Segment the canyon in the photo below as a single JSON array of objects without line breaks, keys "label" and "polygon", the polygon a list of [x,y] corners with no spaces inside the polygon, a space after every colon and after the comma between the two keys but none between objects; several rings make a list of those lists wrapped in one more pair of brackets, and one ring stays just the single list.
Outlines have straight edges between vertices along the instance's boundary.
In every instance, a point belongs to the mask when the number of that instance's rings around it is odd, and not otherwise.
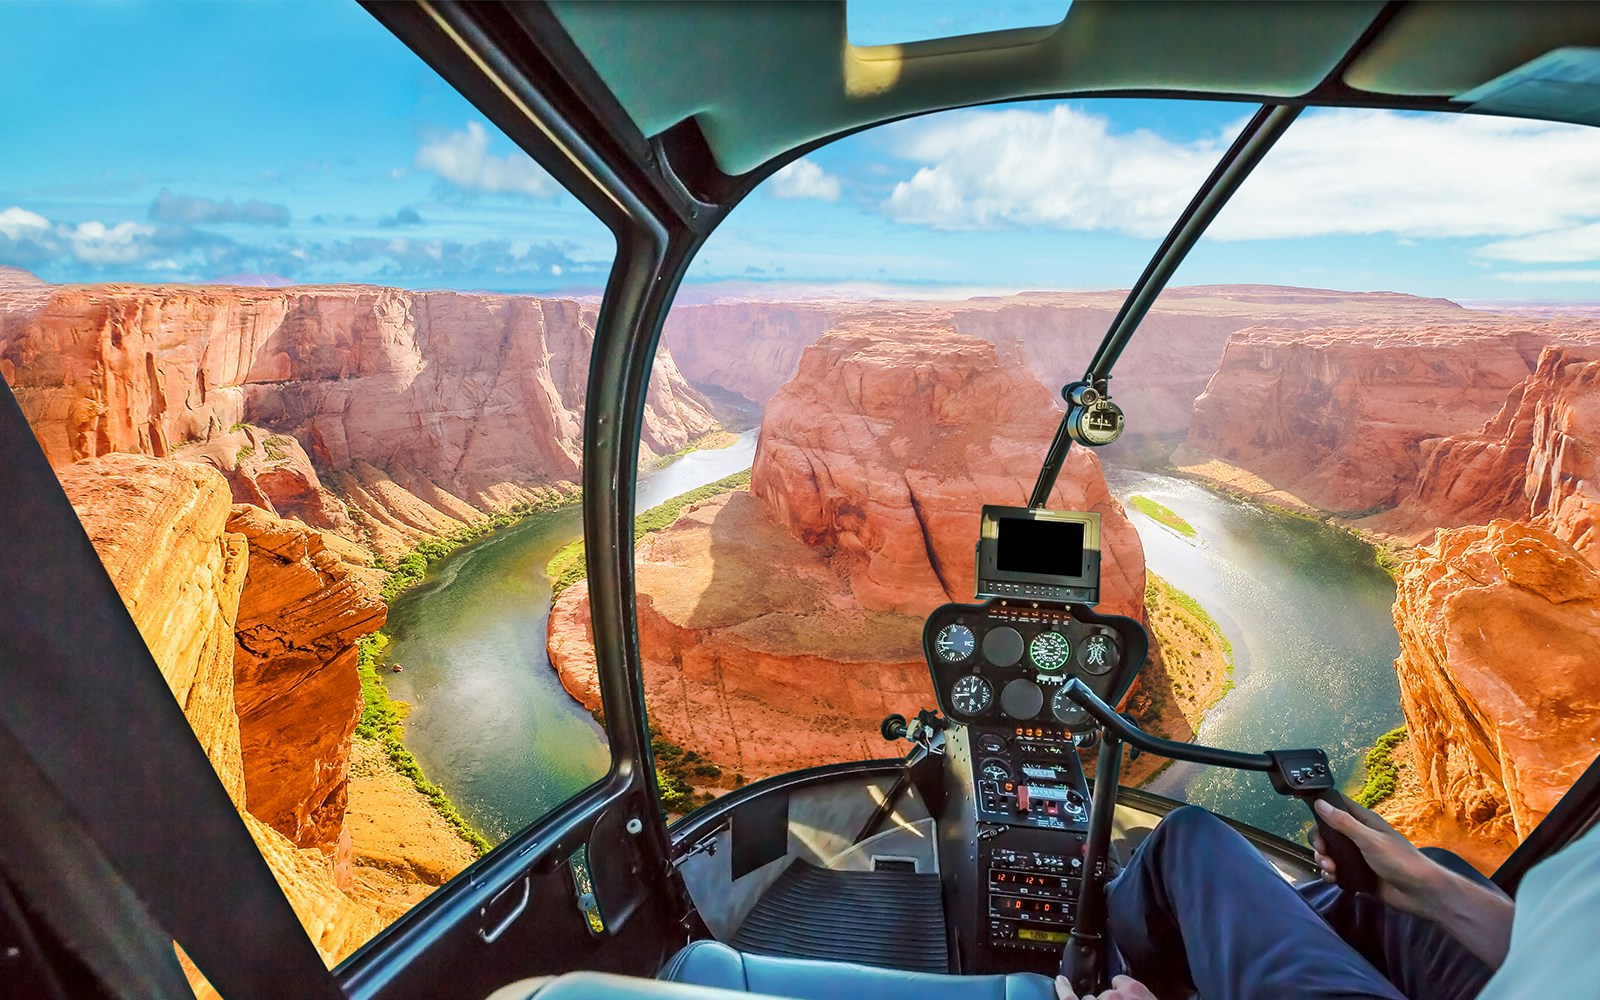
[{"label": "canyon", "polygon": [[[384,555],[400,555],[423,537],[447,533],[497,511],[571,492],[579,476],[582,416],[596,307],[578,301],[354,286],[264,288],[118,285],[45,287],[15,281],[0,288],[0,368],[54,467],[116,451],[210,463],[228,476],[236,500],[292,517]],[[670,454],[717,425],[706,400],[683,379],[666,350],[653,367],[642,455]]]},{"label": "canyon", "polygon": [[[336,956],[470,860],[472,854],[352,732],[360,707],[353,642],[384,620],[373,591],[388,560],[497,512],[547,506],[574,497],[595,305],[576,301],[363,287],[50,286],[14,270],[0,274],[0,368],[91,531],[157,659],[229,790],[327,956]],[[1259,286],[1168,289],[1121,360],[1112,390],[1130,417],[1130,438],[1107,451],[1108,460],[1172,462],[1416,550],[1400,567],[1395,618],[1413,790],[1385,810],[1418,838],[1473,838],[1489,863],[1525,835],[1570,778],[1592,721],[1569,710],[1586,696],[1588,577],[1597,562],[1595,463],[1600,321],[1472,311],[1438,298]],[[971,513],[980,502],[1024,502],[1059,415],[1056,390],[1078,376],[1123,298],[1108,291],[1035,293],[954,301],[724,299],[674,308],[652,373],[641,458],[672,454],[719,425],[762,411],[762,434],[750,488],[698,504],[638,546],[639,625],[652,721],[666,737],[747,778],[830,760],[882,755],[877,720],[927,701],[919,622],[932,605],[971,598]],[[582,584],[562,595],[550,616],[550,657],[568,691],[591,709],[599,702]],[[1103,512],[1109,552],[1139,552],[1137,535],[1105,488],[1096,456],[1076,448],[1052,504]],[[1473,645],[1469,626],[1481,624],[1487,649],[1536,648],[1535,660],[1561,664],[1560,699],[1506,695],[1529,677]],[[1142,557],[1107,565],[1105,610],[1144,616]],[[1543,623],[1534,636],[1501,606]],[[1180,705],[1192,732],[1200,699]]]},{"label": "canyon", "polygon": [[1402,650],[1396,668],[1409,735],[1396,758],[1402,770],[1401,792],[1379,810],[1414,840],[1458,849],[1487,872],[1508,855],[1592,760],[1596,720],[1590,710],[1599,683],[1590,592],[1597,563],[1595,457],[1600,445],[1600,324],[1589,318],[1481,314],[1465,322],[1340,326],[1319,330],[1247,329],[1230,336],[1219,368],[1196,404],[1187,439],[1172,460],[1189,472],[1277,503],[1303,507],[1411,552],[1398,563],[1394,619]]},{"label": "canyon", "polygon": [[[1002,359],[993,345],[917,315],[886,313],[842,323],[803,350],[795,376],[773,393],[766,406],[749,489],[699,503],[637,548],[640,638],[652,723],[663,736],[749,778],[816,764],[882,755],[878,724],[885,715],[927,703],[927,676],[920,650],[921,625],[930,607],[972,598],[975,512],[984,502],[1024,505],[1057,422],[1048,392],[1019,361]],[[1057,507],[1100,512],[1106,558],[1102,612],[1143,617],[1145,576],[1138,534],[1107,488],[1095,455],[1075,449],[1051,498]],[[599,703],[585,587],[581,583],[561,595],[550,616],[550,657],[568,691],[592,709]]]}]

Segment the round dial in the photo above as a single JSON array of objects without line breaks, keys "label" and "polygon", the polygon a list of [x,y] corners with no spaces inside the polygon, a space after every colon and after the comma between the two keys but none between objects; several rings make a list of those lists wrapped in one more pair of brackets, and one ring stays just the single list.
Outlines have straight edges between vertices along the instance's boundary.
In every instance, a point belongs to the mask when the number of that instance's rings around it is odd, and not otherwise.
[{"label": "round dial", "polygon": [[1034,665],[1041,671],[1052,672],[1059,670],[1065,665],[1069,658],[1071,650],[1068,639],[1063,634],[1053,631],[1046,631],[1038,634],[1031,642],[1029,648],[1029,656]]},{"label": "round dial", "polygon": [[960,662],[970,657],[975,649],[975,636],[970,628],[959,624],[950,624],[941,629],[936,637],[934,645],[941,658],[948,662]]},{"label": "round dial", "polygon": [[958,679],[951,687],[950,696],[952,707],[961,714],[972,716],[981,714],[989,708],[993,701],[993,688],[986,680],[976,675],[970,674]]},{"label": "round dial", "polygon": [[1071,407],[1068,418],[1070,431],[1074,440],[1092,447],[1097,447],[1112,443],[1119,438],[1124,428],[1125,418],[1119,406],[1107,398],[1099,398],[1092,402]]},{"label": "round dial", "polygon": [[1117,667],[1120,662],[1121,652],[1115,637],[1101,632],[1086,637],[1079,645],[1077,652],[1077,662],[1087,674],[1104,675]]},{"label": "round dial", "polygon": [[1012,776],[1011,772],[1005,761],[995,758],[991,758],[982,762],[980,769],[981,778],[997,782],[1004,782],[1010,780]]},{"label": "round dial", "polygon": [[1034,681],[1024,678],[1017,678],[1007,683],[1001,693],[1001,706],[1004,713],[1014,719],[1026,721],[1038,715],[1044,704],[1044,695],[1042,689]]},{"label": "round dial", "polygon": [[1080,726],[1090,721],[1090,717],[1067,693],[1064,688],[1057,691],[1052,699],[1051,706],[1052,716],[1060,723],[1066,726]]},{"label": "round dial", "polygon": [[1021,634],[1015,629],[1009,626],[1002,626],[986,631],[982,641],[982,652],[987,661],[999,667],[1009,667],[1019,662],[1023,657],[1025,646]]}]

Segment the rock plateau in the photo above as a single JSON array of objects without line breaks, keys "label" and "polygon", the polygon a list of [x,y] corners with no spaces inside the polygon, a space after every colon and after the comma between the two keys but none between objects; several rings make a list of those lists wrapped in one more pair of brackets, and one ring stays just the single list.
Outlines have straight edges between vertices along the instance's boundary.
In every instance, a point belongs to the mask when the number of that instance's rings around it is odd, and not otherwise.
[{"label": "rock plateau", "polygon": [[[993,345],[907,315],[847,324],[806,348],[796,376],[775,394],[766,408],[750,488],[692,506],[669,528],[646,538],[636,551],[641,649],[652,721],[666,737],[751,778],[818,763],[882,755],[877,725],[885,714],[928,705],[931,699],[920,651],[921,619],[939,603],[971,599],[977,512],[982,503],[1024,504],[1057,422],[1049,393],[1019,364],[998,359]],[[1105,611],[1142,616],[1144,569],[1137,533],[1107,490],[1095,456],[1076,450],[1051,501],[1059,507],[1100,510],[1106,549],[1119,557],[1105,568]],[[591,708],[598,703],[586,591],[581,584],[563,594],[550,615],[550,653],[567,689]]]}]

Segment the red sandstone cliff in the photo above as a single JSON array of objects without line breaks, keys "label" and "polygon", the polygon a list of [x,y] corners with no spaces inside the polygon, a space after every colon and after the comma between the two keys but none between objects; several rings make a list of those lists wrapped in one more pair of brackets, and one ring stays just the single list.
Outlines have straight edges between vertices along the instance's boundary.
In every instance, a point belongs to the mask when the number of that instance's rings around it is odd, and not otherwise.
[{"label": "red sandstone cliff", "polygon": [[[652,723],[668,738],[751,778],[818,763],[876,756],[884,752],[876,727],[885,714],[932,704],[919,642],[923,617],[941,602],[971,599],[977,521],[982,503],[1024,504],[1057,422],[1049,393],[1020,364],[1000,362],[993,346],[910,316],[858,322],[826,335],[805,351],[797,375],[771,398],[763,422],[750,493],[738,492],[697,505],[637,548],[640,640]],[[1067,509],[1099,509],[1103,517],[1105,611],[1142,616],[1144,570],[1139,536],[1108,492],[1094,455],[1075,450],[1051,502]],[[580,585],[563,594],[550,614],[550,656],[567,689],[591,708],[598,704],[586,589]]]},{"label": "red sandstone cliff", "polygon": [[[204,446],[248,423],[262,428],[260,439],[283,438],[274,469],[248,468],[238,496],[390,549],[531,498],[531,488],[578,478],[583,398],[593,337],[594,307],[570,301],[354,286],[280,289],[107,285],[54,287],[41,306],[36,288],[0,292],[0,373],[11,386],[54,466],[113,452],[200,458],[235,476],[243,443],[230,456]],[[715,425],[702,398],[678,375],[669,352],[655,362],[644,442],[645,454],[671,452]],[[340,511],[333,493],[353,508]]]},{"label": "red sandstone cliff", "polygon": [[[731,391],[755,402],[764,403],[798,368],[802,350],[835,325],[911,314],[921,322],[953,325],[958,332],[992,342],[1001,357],[1025,364],[1053,393],[1080,376],[1123,301],[1125,291],[1096,292],[1037,292],[954,301],[901,302],[833,299],[819,302],[731,301],[675,307],[667,319],[663,336],[691,383]],[[1119,363],[1113,393],[1129,416],[1129,435],[1180,435],[1187,430],[1193,402],[1216,371],[1229,334],[1260,324],[1291,330],[1337,322],[1368,323],[1406,318],[1418,324],[1455,321],[1475,315],[1448,301],[1391,293],[1357,293],[1269,286],[1202,286],[1165,290]]]},{"label": "red sandstone cliff", "polygon": [[[240,600],[245,600],[245,620],[281,592],[284,580],[295,575],[295,567],[274,566],[277,557],[258,543],[276,533],[294,535],[307,530],[246,508],[234,508],[223,477],[204,466],[116,453],[59,469],[62,484],[135,622],[257,844],[316,946],[331,964],[371,937],[384,923],[372,906],[349,896],[348,841],[342,841],[343,802],[332,816],[316,782],[336,772],[341,791],[351,745],[325,747],[322,712],[284,712],[270,723],[284,738],[270,753],[287,764],[306,803],[288,804],[280,789],[265,798],[268,810],[257,808],[260,720],[241,721],[239,706],[260,691],[249,670],[236,677],[237,626],[241,624]],[[381,623],[383,606],[341,588],[343,572],[335,566],[323,566],[345,607],[323,607],[337,619],[362,614],[371,625]],[[292,619],[276,628],[287,646],[303,645],[316,639],[292,631],[297,626],[318,627],[303,619]],[[239,516],[253,517],[266,532],[255,536],[227,529]],[[320,828],[302,831],[296,813],[321,816]],[[304,679],[311,688],[326,685],[310,671]],[[356,706],[346,698],[338,709],[346,715]]]},{"label": "red sandstone cliff", "polygon": [[1545,347],[1533,372],[1509,392],[1499,411],[1479,429],[1425,442],[1418,482],[1397,510],[1374,522],[1374,526],[1394,533],[1426,538],[1434,528],[1485,522],[1498,517],[1533,522],[1549,527],[1557,537],[1575,546],[1592,563],[1600,566],[1600,538],[1597,534],[1600,500],[1600,345]]},{"label": "red sandstone cliff", "polygon": [[1542,323],[1488,316],[1469,322],[1425,326],[1395,325],[1292,331],[1258,328],[1231,335],[1217,371],[1196,404],[1187,442],[1190,456],[1222,458],[1323,510],[1357,515],[1395,506],[1414,490],[1433,439],[1475,431],[1498,412],[1508,393],[1527,377],[1545,345],[1595,337],[1600,327],[1588,322]]},{"label": "red sandstone cliff", "polygon": [[1501,845],[1500,855],[1528,834],[1590,763],[1600,742],[1600,573],[1573,548],[1543,529],[1497,519],[1487,525],[1440,531],[1437,542],[1409,560],[1400,578],[1394,616],[1402,647],[1396,666],[1422,797],[1395,816],[1402,829],[1425,838],[1441,819]]}]

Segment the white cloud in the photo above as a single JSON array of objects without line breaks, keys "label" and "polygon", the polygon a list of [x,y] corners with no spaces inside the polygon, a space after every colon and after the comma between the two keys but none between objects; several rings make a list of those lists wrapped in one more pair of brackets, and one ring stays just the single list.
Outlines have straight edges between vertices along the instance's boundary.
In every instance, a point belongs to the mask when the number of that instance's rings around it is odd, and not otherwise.
[{"label": "white cloud", "polygon": [[39,215],[16,206],[12,206],[0,212],[0,234],[10,240],[20,240],[26,238],[37,238],[48,233],[50,228],[48,220]]},{"label": "white cloud", "polygon": [[1479,249],[1478,254],[1486,258],[1529,263],[1568,263],[1600,260],[1600,223],[1591,223],[1551,231],[1531,236],[1494,242]]},{"label": "white cloud", "polygon": [[415,165],[466,191],[485,193],[517,193],[539,198],[555,197],[561,190],[560,186],[526,154],[517,150],[501,158],[488,153],[489,135],[480,123],[468,122],[465,132],[457,132],[422,146],[416,154]]},{"label": "white cloud", "polygon": [[71,227],[58,227],[74,258],[86,264],[97,265],[131,263],[142,259],[150,254],[148,239],[155,231],[153,227],[125,221],[109,227],[98,221],[90,221]]},{"label": "white cloud", "polygon": [[1556,270],[1512,272],[1497,273],[1494,277],[1501,280],[1524,283],[1591,283],[1600,284],[1600,269],[1558,269]]},{"label": "white cloud", "polygon": [[[1332,109],[1307,113],[1293,125],[1219,216],[1209,235],[1228,240],[1386,234],[1402,238],[1519,237],[1579,226],[1600,218],[1600,131],[1579,126],[1465,115],[1427,115],[1356,109]],[[925,164],[908,180],[898,183],[881,208],[896,221],[953,229],[1031,226],[1119,232],[1142,237],[1163,236],[1220,156],[1243,120],[1223,134],[1178,143],[1146,131],[1114,133],[1107,118],[1061,104],[1047,111],[1012,110],[964,112],[925,126],[909,126],[903,157]]]},{"label": "white cloud", "polygon": [[769,180],[767,189],[772,196],[782,199],[816,199],[831,202],[837,201],[841,195],[840,179],[809,160],[801,159],[787,165],[774,173]]}]

